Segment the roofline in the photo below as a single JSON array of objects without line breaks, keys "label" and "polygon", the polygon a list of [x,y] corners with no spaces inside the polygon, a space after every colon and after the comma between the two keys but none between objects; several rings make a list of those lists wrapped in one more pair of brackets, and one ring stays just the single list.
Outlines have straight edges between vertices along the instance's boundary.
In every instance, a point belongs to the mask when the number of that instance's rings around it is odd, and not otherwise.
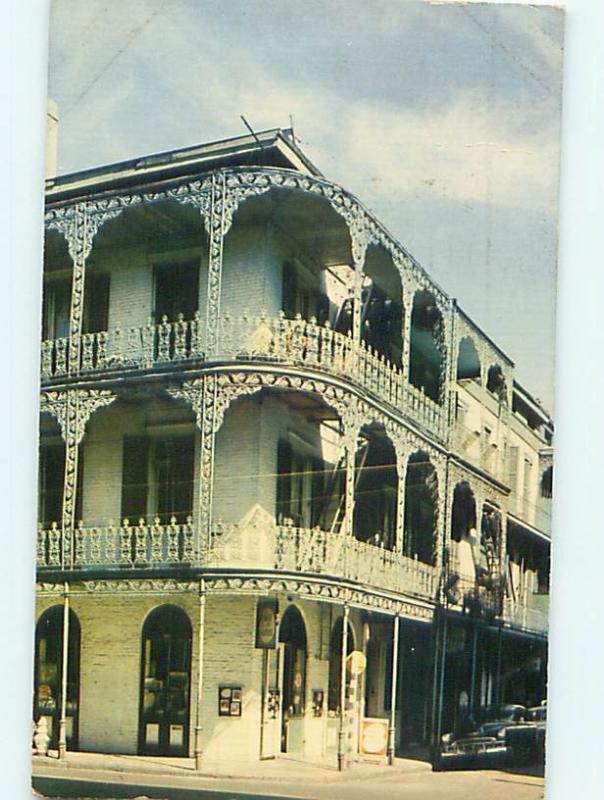
[{"label": "roofline", "polygon": [[275,148],[291,162],[293,168],[317,177],[323,177],[322,173],[294,142],[292,128],[274,128],[239,136],[157,153],[144,155],[122,161],[51,177],[46,180],[46,193],[49,199],[53,199],[53,195],[66,191],[87,193],[110,181],[114,186],[131,179],[133,175],[154,175],[158,173],[177,173],[185,167],[190,171],[201,168],[210,161],[214,161],[237,153],[242,154],[249,153],[267,148]]},{"label": "roofline", "polygon": [[452,298],[452,304],[466,322],[472,326],[493,348],[507,363],[509,367],[515,368],[515,363],[493,340],[459,305],[456,298]]},{"label": "roofline", "polygon": [[553,428],[553,418],[549,411],[544,408],[533,396],[529,391],[516,380],[514,378],[513,385],[514,391],[530,406],[531,410],[542,418],[544,422],[550,424]]}]

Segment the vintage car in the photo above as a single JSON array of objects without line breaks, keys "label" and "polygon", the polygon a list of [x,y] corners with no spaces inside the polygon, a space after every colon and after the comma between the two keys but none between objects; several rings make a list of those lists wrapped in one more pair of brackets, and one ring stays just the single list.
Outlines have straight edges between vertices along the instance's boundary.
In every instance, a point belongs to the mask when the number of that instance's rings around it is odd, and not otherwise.
[{"label": "vintage car", "polygon": [[527,727],[528,709],[522,705],[506,705],[489,707],[474,720],[469,715],[461,726],[459,731],[446,733],[441,738],[440,749],[435,759],[434,768],[438,770],[455,769],[498,768],[506,766],[518,758],[522,758],[530,736],[510,737],[510,731],[518,732],[530,726],[533,733],[535,728],[530,722]]}]

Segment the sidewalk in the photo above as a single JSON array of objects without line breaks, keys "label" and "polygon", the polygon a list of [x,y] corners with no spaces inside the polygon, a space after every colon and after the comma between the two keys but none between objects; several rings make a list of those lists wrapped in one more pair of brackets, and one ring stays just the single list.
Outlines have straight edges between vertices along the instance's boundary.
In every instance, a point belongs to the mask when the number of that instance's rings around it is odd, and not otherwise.
[{"label": "sidewalk", "polygon": [[54,752],[50,756],[33,756],[32,769],[34,777],[75,778],[84,778],[104,782],[131,782],[127,779],[143,776],[165,777],[182,785],[192,785],[200,779],[215,778],[234,780],[265,780],[271,782],[299,782],[304,784],[327,783],[353,783],[370,780],[374,782],[388,782],[396,776],[431,771],[430,764],[424,761],[397,758],[392,768],[383,763],[354,762],[343,772],[338,772],[334,758],[312,763],[285,756],[274,759],[252,762],[204,763],[201,772],[196,772],[193,758],[169,758],[73,752],[60,762]]}]

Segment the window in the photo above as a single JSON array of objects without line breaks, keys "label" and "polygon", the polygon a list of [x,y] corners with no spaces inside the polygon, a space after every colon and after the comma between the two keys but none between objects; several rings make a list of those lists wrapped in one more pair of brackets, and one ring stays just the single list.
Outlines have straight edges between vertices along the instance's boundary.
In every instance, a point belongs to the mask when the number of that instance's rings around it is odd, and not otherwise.
[{"label": "window", "polygon": [[71,297],[71,276],[62,278],[52,279],[45,283],[43,295],[43,325],[42,336],[43,340],[50,340],[69,336],[69,328]]},{"label": "window", "polygon": [[82,327],[84,333],[94,333],[108,330],[109,293],[110,277],[109,273],[91,273],[86,275],[85,282],[85,294]]},{"label": "window", "polygon": [[173,516],[180,523],[184,523],[187,517],[192,514],[193,500],[194,438],[192,434],[158,438],[146,436],[125,436],[123,446],[122,498],[122,517],[134,522],[141,518],[158,516],[162,524],[168,524]]},{"label": "window", "polygon": [[155,266],[155,318],[156,324],[160,324],[165,316],[170,323],[176,321],[181,313],[186,321],[193,319],[198,309],[199,271],[199,261],[163,264]]},{"label": "window", "polygon": [[291,519],[296,526],[309,528],[318,525],[321,519],[325,485],[325,471],[323,461],[317,457],[297,452],[289,441],[281,439],[278,446],[276,519],[280,525],[287,519]]},{"label": "window", "polygon": [[287,318],[294,319],[298,313],[305,321],[314,316],[319,324],[323,324],[329,317],[329,301],[327,297],[321,290],[321,283],[320,278],[309,270],[303,268],[291,262],[283,262],[283,283],[282,308]]}]

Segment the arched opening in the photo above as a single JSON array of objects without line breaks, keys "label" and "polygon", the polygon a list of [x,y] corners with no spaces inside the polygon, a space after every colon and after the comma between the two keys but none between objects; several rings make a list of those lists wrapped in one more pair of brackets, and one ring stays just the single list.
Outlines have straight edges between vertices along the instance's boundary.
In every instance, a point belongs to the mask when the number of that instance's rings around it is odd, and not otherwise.
[{"label": "arched opening", "polygon": [[172,605],[163,605],[153,610],[146,618],[142,633],[139,738],[139,751],[141,755],[188,756],[190,700],[192,630],[188,615],[181,609]]},{"label": "arched opening", "polygon": [[436,470],[432,464],[427,453],[420,451],[411,456],[408,463],[405,490],[405,521],[403,545],[403,553],[407,556],[429,564],[434,564],[436,559],[438,482]]},{"label": "arched opening", "polygon": [[[158,361],[170,361],[190,356],[193,347],[198,345],[191,323],[198,313],[201,325],[205,317],[207,238],[199,209],[173,200],[162,200],[157,202],[144,202],[126,209],[117,217],[105,223],[96,235],[86,268],[82,331],[87,334],[84,369],[108,365],[102,359],[120,363],[151,357]],[[97,334],[109,331],[109,336],[101,341]],[[153,328],[151,342],[148,326],[151,321]],[[126,293],[129,298],[126,306],[123,301]]]},{"label": "arched opening", "polygon": [[287,319],[315,320],[319,326],[327,322],[337,331],[346,332],[351,328],[352,312],[351,301],[354,285],[354,276],[350,234],[345,220],[333,208],[327,199],[315,193],[280,187],[273,187],[264,194],[246,199],[235,212],[232,225],[225,239],[224,248],[221,308],[234,324],[245,308],[244,298],[251,297],[258,309],[266,313],[271,320],[281,310]]},{"label": "arched opening", "polygon": [[500,402],[505,402],[506,399],[507,389],[505,377],[502,369],[499,364],[494,364],[489,368],[487,378],[487,390],[497,397]]},{"label": "arched opening", "polygon": [[[335,715],[340,713],[341,689],[342,644],[343,624],[343,620],[341,616],[333,625],[330,640],[328,698],[328,711]],[[346,651],[347,656],[354,651],[355,647],[354,633],[351,625],[347,622],[347,628]]]},{"label": "arched opening", "polygon": [[411,324],[409,381],[435,402],[443,402],[443,377],[445,344],[444,339],[444,327],[442,315],[432,294],[425,289],[416,293],[414,297]]},{"label": "arched opening", "polygon": [[476,505],[473,493],[470,486],[466,481],[463,481],[454,488],[451,524],[451,537],[453,541],[459,542],[471,532],[469,531],[476,529]]},{"label": "arched opening", "polygon": [[[476,504],[473,492],[466,481],[462,481],[454,489],[451,520],[451,575],[457,577],[456,572],[465,584],[473,585],[476,575],[477,552],[478,538],[476,530],[477,522]],[[456,591],[460,589],[468,589],[467,585],[463,587],[452,583],[451,588],[455,587]],[[455,597],[462,597],[459,593]]]},{"label": "arched opening", "polygon": [[355,460],[355,484],[353,526],[354,535],[358,540],[393,550],[396,537],[398,484],[398,478],[395,449],[392,443],[381,426],[377,425],[363,426]]},{"label": "arched opening", "polygon": [[[214,481],[214,516],[228,525],[238,525],[240,530],[260,516],[266,525],[271,519],[283,528],[279,534],[287,537],[291,527],[307,529],[319,528],[328,532],[340,530],[344,516],[345,458],[343,444],[343,429],[338,413],[317,393],[288,389],[259,388],[256,393],[235,399],[228,408],[216,438]],[[234,469],[237,475],[237,497],[234,503],[232,490]],[[237,443],[234,454],[233,442]]]},{"label": "arched opening", "polygon": [[480,382],[481,376],[481,365],[478,353],[472,339],[468,337],[464,337],[460,342],[459,347],[457,363],[457,381],[470,380],[474,380]]},{"label": "arched opening", "polygon": [[[36,722],[45,718],[50,739],[50,748],[57,749],[58,745],[63,673],[63,631],[64,611],[63,606],[56,605],[45,611],[41,616],[36,626],[35,653],[34,718]],[[66,741],[68,750],[78,750],[79,724],[80,643],[81,637],[79,619],[70,608],[69,612],[68,635],[66,708]]]},{"label": "arched opening", "polygon": [[541,477],[540,487],[540,491],[541,497],[547,499],[551,499],[553,495],[553,466],[549,466],[543,473]]},{"label": "arched opening", "polygon": [[400,368],[402,364],[403,324],[402,287],[400,275],[394,264],[390,255],[385,249],[374,245],[368,248],[364,269],[364,277],[362,289],[361,318],[361,337],[364,342],[380,355],[384,356],[393,365]]},{"label": "arched opening", "polygon": [[290,605],[285,612],[279,628],[279,638],[282,663],[282,686],[281,690],[282,708],[281,752],[289,752],[300,750],[304,743],[303,721],[306,698],[306,679],[307,639],[305,625],[301,614],[296,606]]}]

